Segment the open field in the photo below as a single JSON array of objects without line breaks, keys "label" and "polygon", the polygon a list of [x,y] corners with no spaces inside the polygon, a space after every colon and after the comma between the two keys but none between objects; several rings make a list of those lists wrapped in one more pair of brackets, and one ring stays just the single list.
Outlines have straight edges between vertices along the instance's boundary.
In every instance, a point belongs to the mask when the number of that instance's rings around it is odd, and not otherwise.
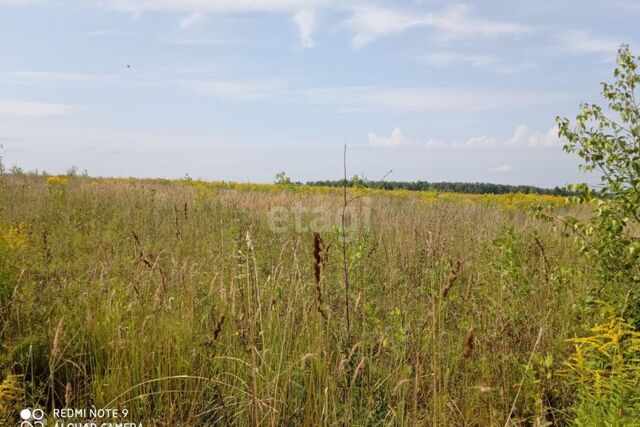
[{"label": "open field", "polygon": [[[526,204],[536,201],[552,205],[557,212],[579,210],[552,196],[470,196],[353,190],[348,197],[364,196],[349,204],[346,248],[349,286],[349,323],[347,336],[343,259],[339,216],[343,202],[340,189],[212,184],[187,181],[108,180],[74,177],[7,176],[0,194],[2,357],[3,378],[13,372],[15,394],[2,396],[5,414],[14,406],[127,408],[132,420],[149,425],[482,425],[540,425],[565,423],[573,397],[565,363],[575,349],[566,339],[587,333],[594,313],[585,302],[592,272],[569,238],[528,214]],[[330,220],[313,222],[317,212],[329,213]],[[281,212],[276,228],[273,219],[274,208]],[[310,227],[320,228],[316,242]]]},{"label": "open field", "polygon": [[406,427],[640,427],[640,59],[630,46],[640,44],[640,0],[533,2],[480,1],[176,0],[122,0],[50,1],[0,0],[0,165],[0,427],[162,427],[257,426]]}]

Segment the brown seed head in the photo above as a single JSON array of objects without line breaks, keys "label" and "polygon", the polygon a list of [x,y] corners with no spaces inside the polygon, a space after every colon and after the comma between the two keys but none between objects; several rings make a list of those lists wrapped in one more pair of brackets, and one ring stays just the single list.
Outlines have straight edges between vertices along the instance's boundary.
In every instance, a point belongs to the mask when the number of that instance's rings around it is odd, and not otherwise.
[{"label": "brown seed head", "polygon": [[467,359],[471,357],[473,353],[474,345],[474,329],[472,326],[467,332],[464,339],[464,351],[463,355],[465,359]]}]

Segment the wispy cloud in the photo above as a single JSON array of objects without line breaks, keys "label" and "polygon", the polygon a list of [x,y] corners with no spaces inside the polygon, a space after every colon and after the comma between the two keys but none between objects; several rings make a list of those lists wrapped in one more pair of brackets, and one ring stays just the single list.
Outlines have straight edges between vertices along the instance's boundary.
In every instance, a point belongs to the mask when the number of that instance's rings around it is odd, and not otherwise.
[{"label": "wispy cloud", "polygon": [[453,52],[434,52],[418,57],[417,60],[426,65],[437,67],[444,67],[462,64],[469,65],[475,68],[482,69],[501,74],[509,74],[522,71],[531,68],[531,64],[517,64],[504,62],[492,55],[480,54],[472,54]]},{"label": "wispy cloud", "polygon": [[392,130],[390,136],[383,136],[373,132],[368,132],[368,139],[369,145],[376,147],[397,148],[401,147],[406,148],[449,149],[538,149],[559,148],[563,143],[558,136],[558,129],[555,125],[546,132],[533,132],[525,125],[519,125],[516,128],[512,137],[506,140],[501,140],[495,137],[487,136],[478,136],[469,138],[465,140],[449,140],[429,139],[420,141],[406,138],[399,127]]},{"label": "wispy cloud", "polygon": [[504,35],[516,35],[526,33],[533,30],[529,27],[521,24],[486,20],[472,16],[469,7],[465,5],[456,5],[438,13],[417,14],[404,11],[373,6],[363,6],[355,8],[350,18],[344,24],[356,34],[352,40],[354,46],[360,48],[377,39],[402,33],[412,28],[421,27],[431,28],[440,40],[462,40],[481,37],[489,38]]},{"label": "wispy cloud", "polygon": [[103,8],[131,14],[136,19],[145,13],[154,12],[165,12],[185,14],[178,22],[180,28],[184,30],[193,28],[203,22],[207,15],[214,14],[234,14],[264,12],[274,12],[290,14],[298,30],[299,45],[303,48],[311,48],[314,44],[312,37],[315,26],[315,10],[325,7],[336,7],[340,9],[350,8],[333,0],[197,0],[90,0],[91,4]]},{"label": "wispy cloud", "polygon": [[595,36],[586,31],[579,30],[562,32],[558,36],[560,44],[560,48],[564,51],[573,54],[580,55],[597,54],[613,56],[624,40],[617,38]]},{"label": "wispy cloud", "polygon": [[77,106],[65,104],[61,104],[15,100],[0,99],[0,116],[22,116],[31,117],[54,116],[71,114],[77,110]]},{"label": "wispy cloud", "polygon": [[179,20],[179,25],[181,29],[185,30],[195,26],[202,22],[205,16],[200,12],[194,12],[184,17]]},{"label": "wispy cloud", "polygon": [[352,40],[354,46],[361,47],[377,39],[401,33],[416,27],[423,27],[432,29],[439,40],[445,41],[518,35],[532,31],[531,27],[518,23],[484,19],[473,15],[471,6],[460,4],[448,7],[442,10],[429,13],[420,13],[396,7],[379,7],[374,1],[342,2],[335,0],[177,0],[92,0],[93,5],[139,16],[148,12],[162,12],[187,13],[179,22],[181,28],[186,29],[200,22],[208,14],[229,14],[263,12],[276,12],[290,14],[298,30],[298,36],[301,47],[306,48],[313,46],[312,35],[316,25],[316,11],[327,9],[349,14],[343,25],[354,33]]},{"label": "wispy cloud", "polygon": [[313,32],[315,28],[315,15],[314,11],[310,10],[301,10],[296,12],[293,19],[298,29],[299,37],[299,43],[302,48],[309,48],[313,47],[314,43],[312,37]]}]

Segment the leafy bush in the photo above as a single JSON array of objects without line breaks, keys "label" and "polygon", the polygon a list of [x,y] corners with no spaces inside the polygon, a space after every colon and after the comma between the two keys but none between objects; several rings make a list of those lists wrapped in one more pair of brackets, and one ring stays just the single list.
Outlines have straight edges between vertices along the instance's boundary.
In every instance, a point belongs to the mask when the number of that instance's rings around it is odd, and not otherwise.
[{"label": "leafy bush", "polygon": [[574,232],[581,249],[595,267],[597,282],[592,290],[595,298],[605,298],[610,304],[607,321],[591,329],[591,335],[570,340],[576,345],[575,352],[569,361],[570,381],[575,384],[577,392],[574,406],[575,424],[582,426],[605,425],[609,426],[640,425],[640,334],[636,331],[640,323],[640,109],[636,100],[636,93],[640,78],[637,72],[640,60],[632,54],[628,46],[624,45],[619,50],[613,84],[602,83],[602,92],[608,104],[608,117],[602,107],[594,104],[584,104],[571,129],[569,119],[558,119],[560,135],[568,139],[565,151],[579,155],[584,160],[583,171],[598,171],[601,176],[599,193],[583,183],[572,188],[578,192],[575,201],[593,206],[593,214],[586,222],[573,217],[560,218],[561,222]]},{"label": "leafy bush", "polygon": [[607,101],[609,111],[614,117],[608,117],[602,107],[592,104],[584,104],[575,121],[575,127],[571,129],[569,119],[558,119],[560,134],[569,141],[564,147],[567,152],[578,154],[584,161],[583,170],[600,172],[601,176],[600,190],[597,198],[593,189],[584,184],[572,187],[577,191],[576,201],[592,205],[596,211],[588,221],[580,221],[573,217],[564,218],[563,222],[575,232],[582,249],[597,267],[600,283],[596,296],[608,298],[621,309],[626,302],[628,293],[630,306],[628,317],[636,327],[640,326],[640,240],[638,232],[640,227],[640,111],[636,99],[637,88],[640,83],[640,76],[637,72],[640,60],[630,52],[628,45],[620,48],[614,73],[615,82],[611,84],[602,83],[602,92]]}]

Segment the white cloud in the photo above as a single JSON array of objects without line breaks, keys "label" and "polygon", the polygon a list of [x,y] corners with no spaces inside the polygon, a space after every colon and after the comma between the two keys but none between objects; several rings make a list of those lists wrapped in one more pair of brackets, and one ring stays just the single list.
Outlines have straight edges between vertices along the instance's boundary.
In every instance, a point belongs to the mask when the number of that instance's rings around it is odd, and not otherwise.
[{"label": "white cloud", "polygon": [[506,145],[510,147],[544,148],[553,148],[560,147],[564,144],[558,135],[558,129],[557,124],[544,133],[537,132],[533,132],[525,125],[521,124],[515,128],[513,137],[507,141]]},{"label": "white cloud", "polygon": [[[335,0],[90,0],[94,5],[108,9],[131,14],[136,19],[146,12],[161,12],[184,13],[188,14],[179,20],[180,29],[188,29],[200,23],[207,14],[231,14],[265,12],[275,12],[291,14],[294,22],[298,29],[299,44],[303,48],[308,48],[313,46],[312,34],[315,28],[315,9],[335,5]],[[349,8],[348,6],[338,5],[340,9]]]},{"label": "white cloud", "polygon": [[418,17],[392,10],[375,7],[362,7],[355,10],[352,15],[344,24],[356,33],[352,41],[355,47],[359,48],[378,38],[401,33],[413,27],[426,25],[424,18]]},{"label": "white cloud", "polygon": [[[554,126],[544,133],[530,131],[528,127],[524,125],[520,125],[516,127],[512,137],[504,142],[495,137],[483,136],[472,137],[465,140],[444,140],[430,139],[421,142],[408,139],[403,134],[400,128],[396,127],[391,133],[389,137],[379,135],[373,132],[368,132],[368,139],[369,145],[376,147],[396,148],[401,147],[419,147],[431,149],[457,149],[464,150],[468,149],[472,150],[479,149],[538,149],[557,148],[562,146],[562,142],[558,136],[558,127]],[[497,171],[507,172],[503,166],[495,169]]]},{"label": "white cloud", "polygon": [[352,2],[339,2],[335,0],[90,0],[94,5],[139,16],[147,12],[170,12],[191,14],[181,20],[181,27],[185,28],[200,20],[203,14],[226,14],[256,12],[278,12],[291,14],[299,32],[300,45],[307,48],[313,44],[311,37],[315,24],[314,11],[326,8],[349,13],[350,17],[343,24],[354,32],[353,43],[355,47],[361,47],[376,39],[404,32],[414,27],[430,27],[440,40],[465,40],[481,37],[492,37],[521,34],[530,31],[530,27],[515,23],[494,21],[473,17],[467,5],[458,5],[447,8],[440,12],[420,13],[376,6],[370,1]]},{"label": "white cloud", "polygon": [[444,13],[431,15],[431,26],[438,32],[439,36],[445,39],[472,39],[478,37],[486,37],[490,38],[499,36],[524,34],[533,30],[530,27],[516,23],[492,21],[476,18],[470,16],[470,7],[466,5],[458,5],[447,9]]},{"label": "white cloud", "polygon": [[482,37],[491,37],[522,34],[532,30],[528,26],[513,23],[492,21],[471,17],[467,5],[458,5],[448,8],[443,12],[422,14],[412,13],[373,6],[363,6],[355,8],[350,18],[346,20],[345,25],[356,33],[352,41],[355,47],[360,48],[376,39],[401,33],[416,27],[425,27],[433,29],[440,40],[461,40]]},{"label": "white cloud", "polygon": [[296,25],[298,29],[300,46],[303,48],[309,48],[313,47],[314,43],[313,44],[312,34],[315,28],[315,13],[311,10],[301,10],[296,12],[293,18]]},{"label": "white cloud", "polygon": [[368,132],[368,140],[370,145],[378,147],[396,147],[409,145],[413,145],[413,143],[404,138],[400,128],[398,127],[393,129],[390,136],[388,137],[381,136],[373,132]]},{"label": "white cloud", "polygon": [[0,116],[26,116],[30,117],[53,116],[71,114],[78,108],[72,105],[49,103],[14,100],[7,100],[0,99]]},{"label": "white cloud", "polygon": [[184,17],[179,20],[179,25],[181,29],[188,29],[195,26],[203,21],[204,15],[200,12],[194,12]]},{"label": "white cloud", "polygon": [[579,55],[595,54],[614,55],[624,40],[616,38],[594,36],[585,31],[566,31],[559,34],[559,40],[563,51]]}]

